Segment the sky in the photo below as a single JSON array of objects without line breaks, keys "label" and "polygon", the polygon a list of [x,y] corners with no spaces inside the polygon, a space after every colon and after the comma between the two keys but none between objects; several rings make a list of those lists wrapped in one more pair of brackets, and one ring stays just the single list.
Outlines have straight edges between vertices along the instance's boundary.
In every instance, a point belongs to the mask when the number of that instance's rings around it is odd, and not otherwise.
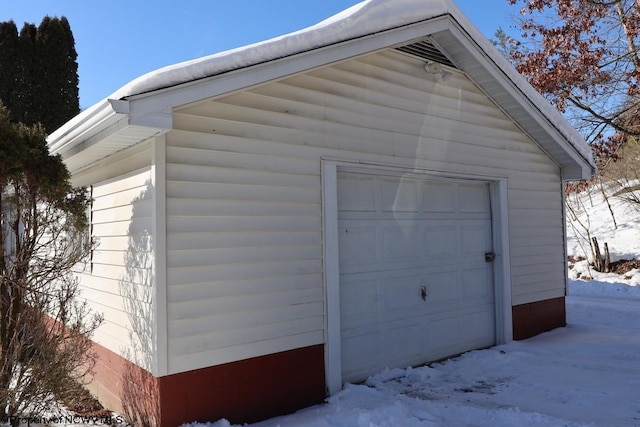
[{"label": "sky", "polygon": [[[78,55],[80,100],[81,109],[85,109],[105,98],[130,81],[148,72],[169,65],[257,42],[305,28],[323,20],[355,4],[359,0],[327,0],[296,2],[292,0],[177,0],[93,0],[89,1],[67,0],[0,0],[0,21],[14,20],[19,30],[25,22],[39,25],[44,16],[64,16],[69,20],[75,40]],[[517,6],[509,6],[507,0],[455,0],[459,7],[486,36],[491,37],[498,27],[509,28],[512,15],[517,13]]]}]

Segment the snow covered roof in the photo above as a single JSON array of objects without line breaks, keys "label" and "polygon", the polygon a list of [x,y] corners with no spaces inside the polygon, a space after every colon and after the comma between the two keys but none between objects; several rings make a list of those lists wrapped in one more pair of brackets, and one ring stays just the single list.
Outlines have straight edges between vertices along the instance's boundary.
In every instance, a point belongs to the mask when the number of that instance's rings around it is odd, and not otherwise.
[{"label": "snow covered roof", "polygon": [[[565,176],[572,179],[589,177],[595,168],[590,149],[583,139],[552,105],[548,103],[508,62],[467,18],[451,0],[366,0],[328,19],[308,28],[262,42],[165,67],[146,74],[130,82],[99,103],[81,113],[51,135],[49,141],[51,151],[61,153],[65,158],[90,148],[95,151],[95,158],[112,151],[170,129],[172,108],[198,100],[193,96],[212,96],[213,92],[194,91],[191,96],[175,96],[171,99],[157,99],[160,94],[226,75],[232,72],[318,52],[355,41],[372,40],[377,43],[361,43],[361,49],[383,48],[402,41],[402,37],[416,37],[416,32],[402,32],[401,29],[416,28],[422,37],[430,35],[441,47],[457,52],[456,64],[506,111],[519,108],[531,118],[517,122],[553,157],[565,168],[569,165],[575,170]],[[276,70],[272,74],[258,72],[263,80],[245,79],[245,87],[279,77]],[[104,147],[109,137],[124,132],[125,138],[111,138],[111,148]],[[318,55],[318,60],[305,63],[308,68],[321,65],[322,58]],[[398,38],[375,37],[399,32]],[[355,50],[346,50],[342,59],[354,54]],[[155,99],[145,104],[144,100],[151,97]]]},{"label": "snow covered roof", "polygon": [[238,69],[330,45],[385,30],[396,28],[452,12],[463,16],[462,12],[449,0],[366,0],[311,27],[268,40],[169,66],[150,72],[132,81],[114,93],[109,98],[120,99],[216,75]]}]

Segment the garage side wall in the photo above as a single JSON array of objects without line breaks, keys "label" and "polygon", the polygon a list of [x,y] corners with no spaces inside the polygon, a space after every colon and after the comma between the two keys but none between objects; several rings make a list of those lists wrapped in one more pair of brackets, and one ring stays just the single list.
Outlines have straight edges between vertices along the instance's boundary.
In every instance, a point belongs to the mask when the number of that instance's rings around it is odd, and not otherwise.
[{"label": "garage side wall", "polygon": [[[154,195],[151,173],[151,144],[143,144],[112,156],[94,167],[73,176],[73,185],[87,186],[91,189],[93,200],[91,208],[91,231],[97,245],[87,263],[77,269],[81,288],[81,296],[86,298],[94,311],[104,314],[104,321],[93,337],[99,345],[147,370],[152,371],[153,356],[151,301],[154,283],[152,274],[153,238],[152,215]],[[100,373],[111,370],[110,366],[97,366],[96,371]],[[115,386],[111,378],[106,381],[111,387]],[[98,362],[102,364],[109,362],[104,358]]]},{"label": "garage side wall", "polygon": [[174,130],[167,135],[167,233],[168,365],[171,374],[323,343],[325,326],[322,252],[321,159],[327,159],[393,166],[455,175],[500,177],[507,178],[513,305],[564,297],[563,227],[560,168],[465,76],[457,72],[448,82],[424,72],[423,62],[393,51],[383,51],[174,111]]}]

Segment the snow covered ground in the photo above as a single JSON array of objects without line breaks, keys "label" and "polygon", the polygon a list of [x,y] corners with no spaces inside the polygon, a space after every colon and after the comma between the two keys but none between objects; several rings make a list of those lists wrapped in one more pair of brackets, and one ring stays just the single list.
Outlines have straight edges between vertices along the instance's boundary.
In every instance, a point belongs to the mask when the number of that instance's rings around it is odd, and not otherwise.
[{"label": "snow covered ground", "polygon": [[[640,426],[640,287],[591,281],[587,282],[571,282],[568,304],[568,326],[528,340],[468,353],[455,359],[427,367],[386,370],[372,377],[363,385],[348,385],[344,390],[329,398],[325,404],[312,407],[294,414],[257,423],[253,427],[279,426],[284,427],[465,426]],[[207,424],[189,423],[189,427],[226,427],[231,425],[225,420]]]},{"label": "snow covered ground", "polygon": [[[468,353],[451,360],[426,367],[386,370],[368,379],[364,385],[349,385],[322,404],[292,414],[258,423],[251,427],[292,427],[503,426],[640,426],[640,285],[640,271],[633,270],[623,275],[596,273],[584,261],[574,264],[568,273],[572,279],[589,276],[595,280],[570,280],[567,300],[568,326],[527,340]],[[619,228],[613,229],[610,212],[603,199],[595,193],[582,200],[582,206],[588,206],[588,219],[585,212],[577,212],[601,243],[608,242],[613,260],[626,259],[640,259],[640,213],[611,198]],[[568,249],[571,256],[584,256],[579,236],[568,224]],[[192,423],[187,427],[227,427],[231,424],[224,419],[204,424]]]},{"label": "snow covered ground", "polygon": [[568,195],[567,224],[567,250],[569,256],[587,258],[570,266],[569,275],[571,279],[585,278],[590,277],[598,281],[614,283],[621,281],[625,283],[636,285],[640,284],[640,270],[636,269],[629,271],[621,277],[617,275],[599,273],[590,268],[588,264],[591,259],[590,250],[587,236],[596,237],[603,252],[604,243],[608,243],[610,253],[612,261],[640,259],[640,206],[635,207],[616,197],[610,197],[608,206],[600,191],[594,189],[590,194],[584,193]]}]

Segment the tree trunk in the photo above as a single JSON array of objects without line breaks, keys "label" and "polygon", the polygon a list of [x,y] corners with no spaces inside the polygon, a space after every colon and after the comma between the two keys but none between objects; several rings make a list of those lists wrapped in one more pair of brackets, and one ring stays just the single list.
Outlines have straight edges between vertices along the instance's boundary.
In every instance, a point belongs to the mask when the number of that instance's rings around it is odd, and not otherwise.
[{"label": "tree trunk", "polygon": [[592,237],[592,246],[593,266],[596,271],[606,273],[610,272],[610,255],[608,245],[605,241],[604,246],[604,257],[600,250],[599,244],[596,237]]},{"label": "tree trunk", "polygon": [[599,244],[596,237],[594,237],[596,236],[592,237],[592,247],[593,261],[594,269],[599,272],[603,272],[603,261],[599,246]]},{"label": "tree trunk", "polygon": [[598,177],[598,185],[605,202],[606,202],[608,209],[613,221],[614,229],[618,229],[617,223],[613,209],[609,201],[609,198],[606,193],[602,181],[602,177]]}]

